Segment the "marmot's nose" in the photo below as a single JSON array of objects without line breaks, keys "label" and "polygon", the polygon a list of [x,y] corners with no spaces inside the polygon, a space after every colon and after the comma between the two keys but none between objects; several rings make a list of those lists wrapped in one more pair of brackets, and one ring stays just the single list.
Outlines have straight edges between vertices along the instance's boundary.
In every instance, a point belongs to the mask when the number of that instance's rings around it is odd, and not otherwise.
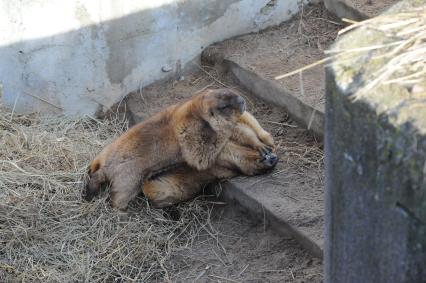
[{"label": "marmot's nose", "polygon": [[278,163],[278,156],[274,153],[269,153],[263,156],[263,163],[267,166],[271,168],[276,166],[275,165]]}]

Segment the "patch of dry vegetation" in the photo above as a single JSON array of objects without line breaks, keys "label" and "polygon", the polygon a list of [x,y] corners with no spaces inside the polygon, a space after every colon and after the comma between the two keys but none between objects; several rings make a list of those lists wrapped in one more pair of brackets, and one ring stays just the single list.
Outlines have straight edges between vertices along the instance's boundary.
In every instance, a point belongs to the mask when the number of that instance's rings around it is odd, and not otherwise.
[{"label": "patch of dry vegetation", "polygon": [[214,236],[214,229],[208,225],[210,212],[209,207],[199,200],[179,206],[180,219],[176,222],[165,216],[161,210],[151,209],[144,199],[140,199],[133,203],[129,214],[123,215],[110,208],[105,196],[91,203],[82,202],[81,194],[88,163],[103,147],[126,129],[127,123],[118,119],[100,121],[88,118],[76,120],[72,120],[61,117],[41,118],[34,116],[12,115],[0,108],[0,282],[94,282],[105,281],[109,282],[132,281],[170,281],[171,275],[179,270],[170,259],[173,254],[190,248],[200,231],[207,231]]},{"label": "patch of dry vegetation", "polygon": [[363,33],[373,32],[382,34],[386,41],[383,43],[372,43],[368,42],[365,46],[353,48],[336,49],[334,48],[325,52],[329,56],[314,63],[288,73],[275,77],[278,80],[297,74],[321,64],[327,64],[336,60],[347,60],[352,62],[356,58],[364,57],[368,54],[371,54],[370,62],[385,62],[384,64],[380,63],[380,67],[372,73],[368,83],[362,88],[361,95],[382,84],[397,84],[412,88],[414,92],[425,92],[426,86],[426,7],[416,7],[397,13],[386,13],[380,16],[360,22],[345,20],[353,24],[339,31],[339,36],[355,29],[362,29]]}]

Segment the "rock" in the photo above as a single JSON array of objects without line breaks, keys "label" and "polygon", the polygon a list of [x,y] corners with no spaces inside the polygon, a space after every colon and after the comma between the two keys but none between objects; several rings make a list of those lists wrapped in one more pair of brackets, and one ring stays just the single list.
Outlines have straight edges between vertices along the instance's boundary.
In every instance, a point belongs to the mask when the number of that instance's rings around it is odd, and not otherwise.
[{"label": "rock", "polygon": [[173,69],[170,65],[167,65],[163,66],[161,70],[164,72],[169,72],[173,70]]}]

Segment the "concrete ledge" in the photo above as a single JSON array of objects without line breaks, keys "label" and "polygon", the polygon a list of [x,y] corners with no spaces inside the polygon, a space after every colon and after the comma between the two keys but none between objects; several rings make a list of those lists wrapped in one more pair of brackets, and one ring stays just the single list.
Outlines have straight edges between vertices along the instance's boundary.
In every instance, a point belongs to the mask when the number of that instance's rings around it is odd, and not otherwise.
[{"label": "concrete ledge", "polygon": [[[289,211],[281,212],[272,205],[266,201],[262,201],[262,197],[258,195],[260,190],[261,193],[263,190],[258,188],[273,186],[270,184],[255,183],[255,185],[250,185],[246,178],[237,178],[232,180],[222,183],[223,192],[222,193],[223,198],[228,202],[232,202],[236,203],[245,209],[254,217],[262,221],[276,231],[285,235],[294,237],[306,250],[316,257],[322,259],[323,255],[322,224],[316,225],[317,230],[309,229],[312,227],[301,227],[295,224],[294,218],[297,218],[296,214],[304,214],[303,208],[300,208],[296,211]],[[257,179],[255,178],[250,178],[250,183]],[[320,233],[318,236],[318,227],[320,229]],[[273,197],[273,194],[269,194],[269,197]],[[308,215],[306,218],[310,218]],[[284,202],[282,205],[285,206]],[[308,220],[307,222],[312,222]]]},{"label": "concrete ledge", "polygon": [[327,9],[336,15],[341,18],[346,18],[359,21],[362,20],[366,19],[369,17],[364,13],[356,9],[351,1],[339,0],[324,0],[324,3]]},{"label": "concrete ledge", "polygon": [[324,0],[324,3],[327,9],[335,14],[341,18],[346,18],[358,21],[364,20],[378,15],[384,11],[388,8],[393,4],[400,0],[371,0],[373,1],[365,0]]},{"label": "concrete ledge", "polygon": [[324,113],[304,103],[296,97],[275,82],[264,78],[254,72],[244,68],[238,64],[231,60],[224,60],[224,64],[228,66],[233,75],[238,79],[239,83],[259,98],[269,103],[283,108],[296,122],[314,133],[318,136],[322,138],[324,134]]}]

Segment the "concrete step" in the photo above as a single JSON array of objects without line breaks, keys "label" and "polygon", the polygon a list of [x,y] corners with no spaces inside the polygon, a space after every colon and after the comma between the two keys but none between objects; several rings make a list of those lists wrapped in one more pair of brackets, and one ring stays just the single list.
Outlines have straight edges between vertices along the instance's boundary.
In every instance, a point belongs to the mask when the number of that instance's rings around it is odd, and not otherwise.
[{"label": "concrete step", "polygon": [[234,202],[245,208],[251,215],[265,222],[265,224],[282,233],[293,237],[307,250],[316,257],[322,258],[324,239],[323,235],[324,219],[324,206],[323,185],[319,180],[318,176],[312,176],[316,183],[313,187],[311,182],[304,183],[302,178],[293,178],[297,173],[294,167],[289,167],[284,170],[276,171],[271,174],[255,177],[241,177],[233,179],[222,184],[224,200]]},{"label": "concrete step", "polygon": [[323,0],[327,8],[341,18],[346,18],[354,20],[362,20],[376,16],[383,12],[388,8],[400,0]]}]

